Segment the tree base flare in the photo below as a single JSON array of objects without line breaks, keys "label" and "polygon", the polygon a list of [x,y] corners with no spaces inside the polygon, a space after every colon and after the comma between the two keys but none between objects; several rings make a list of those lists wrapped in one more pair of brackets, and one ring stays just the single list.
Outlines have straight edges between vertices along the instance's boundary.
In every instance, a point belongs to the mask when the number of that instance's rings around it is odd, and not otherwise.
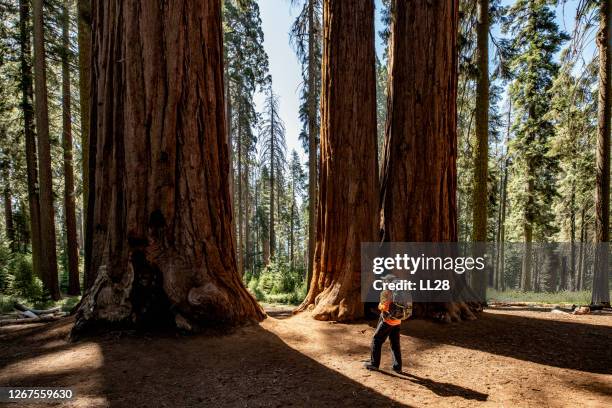
[{"label": "tree base flare", "polygon": [[[103,265],[99,270],[96,281],[83,297],[76,312],[76,321],[71,333],[71,338],[75,339],[97,331],[133,329],[142,330],[178,330],[189,333],[195,333],[209,327],[227,327],[259,322],[266,318],[266,314],[258,303],[247,293],[248,299],[234,299],[217,288],[213,291],[210,283],[203,288],[193,288],[183,303],[170,300],[162,284],[156,285],[154,279],[151,285],[144,287],[138,279],[134,280],[134,271],[129,267],[118,282],[114,282]],[[219,297],[225,298],[228,302],[218,302]],[[240,305],[236,303],[246,301]]]},{"label": "tree base flare", "polygon": [[429,319],[446,323],[476,320],[478,315],[483,309],[481,304],[474,302],[455,302],[451,303],[415,303],[413,309],[413,317],[418,318]]},{"label": "tree base flare", "polygon": [[327,288],[315,296],[311,293],[294,312],[294,314],[307,310],[312,313],[312,317],[316,320],[325,321],[350,322],[364,317],[364,305],[360,300],[359,292],[350,294],[341,293],[332,286]]}]

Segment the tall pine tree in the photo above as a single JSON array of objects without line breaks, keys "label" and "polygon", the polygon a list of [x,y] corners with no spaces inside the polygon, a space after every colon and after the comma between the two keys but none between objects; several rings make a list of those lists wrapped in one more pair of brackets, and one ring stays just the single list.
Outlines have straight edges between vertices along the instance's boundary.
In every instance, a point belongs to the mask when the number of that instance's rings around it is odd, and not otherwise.
[{"label": "tall pine tree", "polygon": [[510,95],[515,113],[515,121],[513,125],[514,138],[510,146],[513,157],[513,174],[510,190],[515,215],[520,217],[519,223],[525,245],[521,278],[521,289],[530,291],[533,287],[533,255],[532,244],[534,240],[546,240],[555,230],[553,223],[552,202],[555,192],[555,178],[558,166],[556,158],[549,154],[550,140],[554,135],[553,124],[545,117],[550,108],[551,100],[549,92],[558,69],[558,64],[553,60],[561,45],[568,37],[559,30],[552,7],[555,1],[549,0],[517,0],[510,8],[503,28],[512,38],[513,55],[510,64],[513,80],[510,86]]}]

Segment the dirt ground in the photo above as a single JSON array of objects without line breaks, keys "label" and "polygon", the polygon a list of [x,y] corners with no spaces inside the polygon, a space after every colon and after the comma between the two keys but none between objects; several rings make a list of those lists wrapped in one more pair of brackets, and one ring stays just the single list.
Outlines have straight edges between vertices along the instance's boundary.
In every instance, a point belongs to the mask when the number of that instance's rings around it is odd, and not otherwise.
[{"label": "dirt ground", "polygon": [[[369,356],[369,346],[375,321],[347,325],[314,321],[305,314],[292,316],[288,308],[267,307],[269,317],[260,325],[240,328],[227,335],[149,335],[119,332],[71,343],[65,340],[73,322],[70,318],[44,325],[0,327],[0,386],[72,387],[77,397],[70,402],[51,405],[73,407],[320,407],[408,407],[441,406],[464,407],[481,406],[506,407],[612,407],[612,316],[578,316],[529,311],[488,310],[476,321],[445,325],[424,321],[409,321],[403,324],[401,340],[405,375],[366,371],[361,365]],[[382,368],[390,365],[389,346],[383,348]]]}]

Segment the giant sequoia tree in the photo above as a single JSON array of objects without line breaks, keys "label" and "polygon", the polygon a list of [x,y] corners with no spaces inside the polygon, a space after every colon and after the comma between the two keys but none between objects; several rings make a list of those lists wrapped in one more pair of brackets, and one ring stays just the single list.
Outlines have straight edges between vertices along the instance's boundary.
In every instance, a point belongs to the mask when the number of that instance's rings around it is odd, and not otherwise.
[{"label": "giant sequoia tree", "polygon": [[51,151],[49,129],[49,124],[46,65],[46,55],[44,33],[43,8],[43,0],[33,0],[34,67],[35,88],[35,104],[36,122],[39,162],[40,220],[40,257],[38,261],[40,272],[45,289],[54,300],[60,299],[57,265],[55,226],[55,212],[53,204],[51,157]]},{"label": "giant sequoia tree", "polygon": [[610,203],[610,144],[612,96],[611,70],[612,66],[612,50],[610,45],[612,25],[612,8],[607,0],[600,1],[600,26],[597,41],[599,52],[599,90],[598,113],[598,129],[596,162],[595,237],[598,245],[597,252],[597,262],[594,272],[593,283],[592,304],[610,304],[608,259],[609,255]]},{"label": "giant sequoia tree", "polygon": [[[77,0],[78,54],[79,80],[79,96],[81,131],[81,139],[82,201],[83,199],[82,211],[84,215],[84,231],[88,231],[86,224],[88,219],[89,183],[89,171],[90,167],[89,154],[90,113],[91,47],[91,0]],[[90,241],[91,234],[87,233],[85,238],[84,279],[84,287],[87,288],[94,282],[95,275],[90,267]]]},{"label": "giant sequoia tree", "polygon": [[63,165],[65,186],[64,187],[64,213],[66,228],[66,249],[68,265],[69,281],[68,294],[73,295],[80,294],[80,289],[78,263],[77,232],[76,221],[74,187],[73,156],[72,149],[72,125],[71,102],[71,86],[70,63],[69,59],[70,49],[69,31],[70,19],[68,0],[64,0],[62,7],[62,49],[61,53],[62,71],[62,121],[63,125],[62,140],[64,155]]},{"label": "giant sequoia tree", "polygon": [[[458,5],[456,0],[431,2],[424,0],[409,2],[396,0],[392,6],[394,17],[392,21],[391,34],[388,108],[381,192],[384,230],[384,239],[388,241],[421,242],[457,242],[457,207],[456,200],[457,178],[456,162],[457,146],[456,103],[457,85],[457,47]],[[474,319],[471,308],[465,302],[438,304],[432,303],[415,305],[415,315],[436,316],[446,320]],[[456,278],[458,286],[465,282]]]},{"label": "giant sequoia tree", "polygon": [[89,174],[93,179],[93,224],[92,261],[97,272],[96,280],[86,295],[77,314],[76,331],[89,327],[96,322],[135,324],[172,324],[188,330],[200,325],[217,324],[234,324],[263,319],[263,311],[245,289],[237,270],[232,235],[228,176],[229,170],[223,85],[223,57],[220,1],[171,0],[166,2],[93,2],[92,19],[93,64],[91,144],[95,143],[95,174]]},{"label": "giant sequoia tree", "polygon": [[374,6],[371,0],[358,1],[324,0],[324,31],[321,110],[321,142],[316,245],[313,267],[313,275],[309,291],[299,310],[307,309],[311,304],[315,319],[346,321],[362,316],[364,311],[360,298],[360,243],[376,240],[378,207],[377,186],[376,109],[376,89],[374,39]]},{"label": "giant sequoia tree", "polygon": [[36,142],[34,127],[33,94],[33,83],[31,53],[31,27],[30,8],[28,0],[19,0],[19,47],[20,81],[21,101],[20,106],[23,113],[23,132],[25,140],[25,151],[27,174],[27,183],[30,227],[32,262],[34,271],[40,272],[39,263],[41,253],[40,206],[40,199],[38,187],[38,164]]}]

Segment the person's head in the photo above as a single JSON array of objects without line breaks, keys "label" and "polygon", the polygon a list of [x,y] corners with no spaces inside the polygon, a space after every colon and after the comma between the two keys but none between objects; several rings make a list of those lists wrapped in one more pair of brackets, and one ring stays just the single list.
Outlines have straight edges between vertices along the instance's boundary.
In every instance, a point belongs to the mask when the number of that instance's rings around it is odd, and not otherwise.
[{"label": "person's head", "polygon": [[396,276],[390,273],[388,273],[382,277],[382,280],[386,282],[392,282],[396,280],[397,278]]}]

